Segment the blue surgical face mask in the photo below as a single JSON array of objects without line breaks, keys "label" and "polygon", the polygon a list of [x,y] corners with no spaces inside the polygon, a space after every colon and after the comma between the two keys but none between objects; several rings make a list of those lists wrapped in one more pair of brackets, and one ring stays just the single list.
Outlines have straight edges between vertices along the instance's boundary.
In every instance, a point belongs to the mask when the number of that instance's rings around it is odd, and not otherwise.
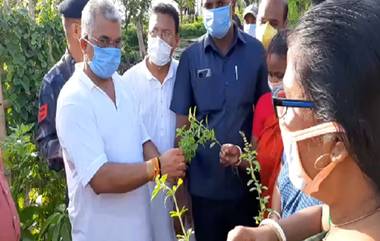
[{"label": "blue surgical face mask", "polygon": [[227,33],[230,28],[232,23],[231,18],[231,7],[232,6],[228,5],[226,6],[213,9],[205,9],[204,7],[203,11],[204,25],[208,33],[213,37],[219,39],[221,39],[226,36]]},{"label": "blue surgical face mask", "polygon": [[111,77],[117,70],[120,64],[121,60],[121,50],[118,48],[113,48],[109,47],[105,48],[101,48],[87,41],[93,48],[94,52],[92,60],[89,62],[89,66],[93,73],[97,76],[102,79],[107,79]]},{"label": "blue surgical face mask", "polygon": [[253,37],[256,37],[256,24],[244,24],[244,32],[245,32]]}]

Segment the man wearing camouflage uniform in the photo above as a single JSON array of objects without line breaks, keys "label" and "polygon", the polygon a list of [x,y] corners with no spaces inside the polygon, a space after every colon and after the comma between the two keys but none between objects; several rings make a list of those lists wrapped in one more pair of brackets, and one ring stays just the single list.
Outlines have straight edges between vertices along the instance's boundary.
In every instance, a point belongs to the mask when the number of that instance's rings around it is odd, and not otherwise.
[{"label": "man wearing camouflage uniform", "polygon": [[64,0],[59,6],[59,11],[62,16],[64,30],[67,43],[67,50],[58,63],[55,64],[44,77],[41,88],[39,98],[39,109],[38,120],[37,139],[40,155],[47,160],[49,168],[58,171],[63,169],[64,167],[61,147],[58,140],[55,123],[56,108],[58,96],[61,89],[66,82],[72,75],[74,71],[74,64],[82,61],[82,55],[79,41],[81,34],[81,13],[88,0]]}]

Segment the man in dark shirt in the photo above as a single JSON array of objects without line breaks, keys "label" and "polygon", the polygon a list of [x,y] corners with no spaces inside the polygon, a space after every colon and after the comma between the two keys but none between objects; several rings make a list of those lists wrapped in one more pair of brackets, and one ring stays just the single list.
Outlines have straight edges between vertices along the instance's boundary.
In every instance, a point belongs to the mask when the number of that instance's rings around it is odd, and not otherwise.
[{"label": "man in dark shirt", "polygon": [[41,88],[39,98],[39,107],[37,135],[37,140],[39,151],[43,158],[47,160],[49,168],[57,171],[62,170],[64,166],[61,148],[58,139],[56,131],[55,120],[57,99],[60,91],[63,86],[73,73],[75,63],[82,61],[82,55],[80,47],[79,39],[81,35],[81,13],[88,0],[64,0],[59,6],[59,10],[62,16],[63,23],[67,44],[67,50],[58,63],[55,64],[44,77]]},{"label": "man in dark shirt", "polygon": [[[243,147],[243,140],[238,131],[243,131],[250,140],[252,129],[253,106],[262,95],[270,91],[267,82],[267,70],[265,60],[265,52],[261,44],[255,39],[246,34],[233,24],[231,18],[231,0],[218,1],[214,0],[203,0],[203,16],[208,33],[197,42],[184,51],[181,57],[176,78],[171,106],[171,110],[177,114],[177,128],[187,124],[187,115],[190,107],[197,106],[197,119],[208,119],[208,127],[216,131],[216,138],[222,143],[231,143]],[[196,241],[217,241],[226,240],[228,231],[236,226],[245,224],[252,227],[255,223],[254,216],[258,213],[254,195],[248,192],[245,168],[248,163],[237,161],[231,162],[220,161],[219,156],[220,148],[216,147],[210,148],[205,146],[199,149],[189,168],[189,190],[192,200]]]}]

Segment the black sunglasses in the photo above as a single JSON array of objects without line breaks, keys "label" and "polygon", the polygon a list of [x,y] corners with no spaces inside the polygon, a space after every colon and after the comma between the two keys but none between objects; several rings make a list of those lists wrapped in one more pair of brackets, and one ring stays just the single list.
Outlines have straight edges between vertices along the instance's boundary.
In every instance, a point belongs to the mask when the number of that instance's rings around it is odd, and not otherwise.
[{"label": "black sunglasses", "polygon": [[315,107],[315,106],[314,102],[310,101],[301,100],[297,100],[282,98],[273,98],[274,112],[275,110],[276,116],[279,119],[285,116],[288,108],[290,107],[293,108],[307,108],[311,109]]}]

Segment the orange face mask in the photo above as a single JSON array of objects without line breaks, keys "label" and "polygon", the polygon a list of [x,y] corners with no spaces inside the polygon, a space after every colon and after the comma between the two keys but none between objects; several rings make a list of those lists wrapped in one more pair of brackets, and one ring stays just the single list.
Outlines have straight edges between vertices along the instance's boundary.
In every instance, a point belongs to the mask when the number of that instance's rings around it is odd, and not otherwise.
[{"label": "orange face mask", "polygon": [[[288,130],[284,124],[280,122],[280,126],[284,144],[284,148],[285,156],[289,164],[289,177],[293,185],[298,189],[304,192],[309,195],[319,191],[320,184],[329,176],[336,166],[338,162],[331,161],[327,166],[323,167],[317,175],[312,179],[305,171],[302,165],[302,162],[300,158],[298,147],[298,142],[327,134],[336,133],[340,133],[344,132],[342,127],[338,123],[334,122],[329,122],[317,125],[303,130],[292,132]],[[325,154],[318,158],[315,163],[320,159],[328,154]]]}]

